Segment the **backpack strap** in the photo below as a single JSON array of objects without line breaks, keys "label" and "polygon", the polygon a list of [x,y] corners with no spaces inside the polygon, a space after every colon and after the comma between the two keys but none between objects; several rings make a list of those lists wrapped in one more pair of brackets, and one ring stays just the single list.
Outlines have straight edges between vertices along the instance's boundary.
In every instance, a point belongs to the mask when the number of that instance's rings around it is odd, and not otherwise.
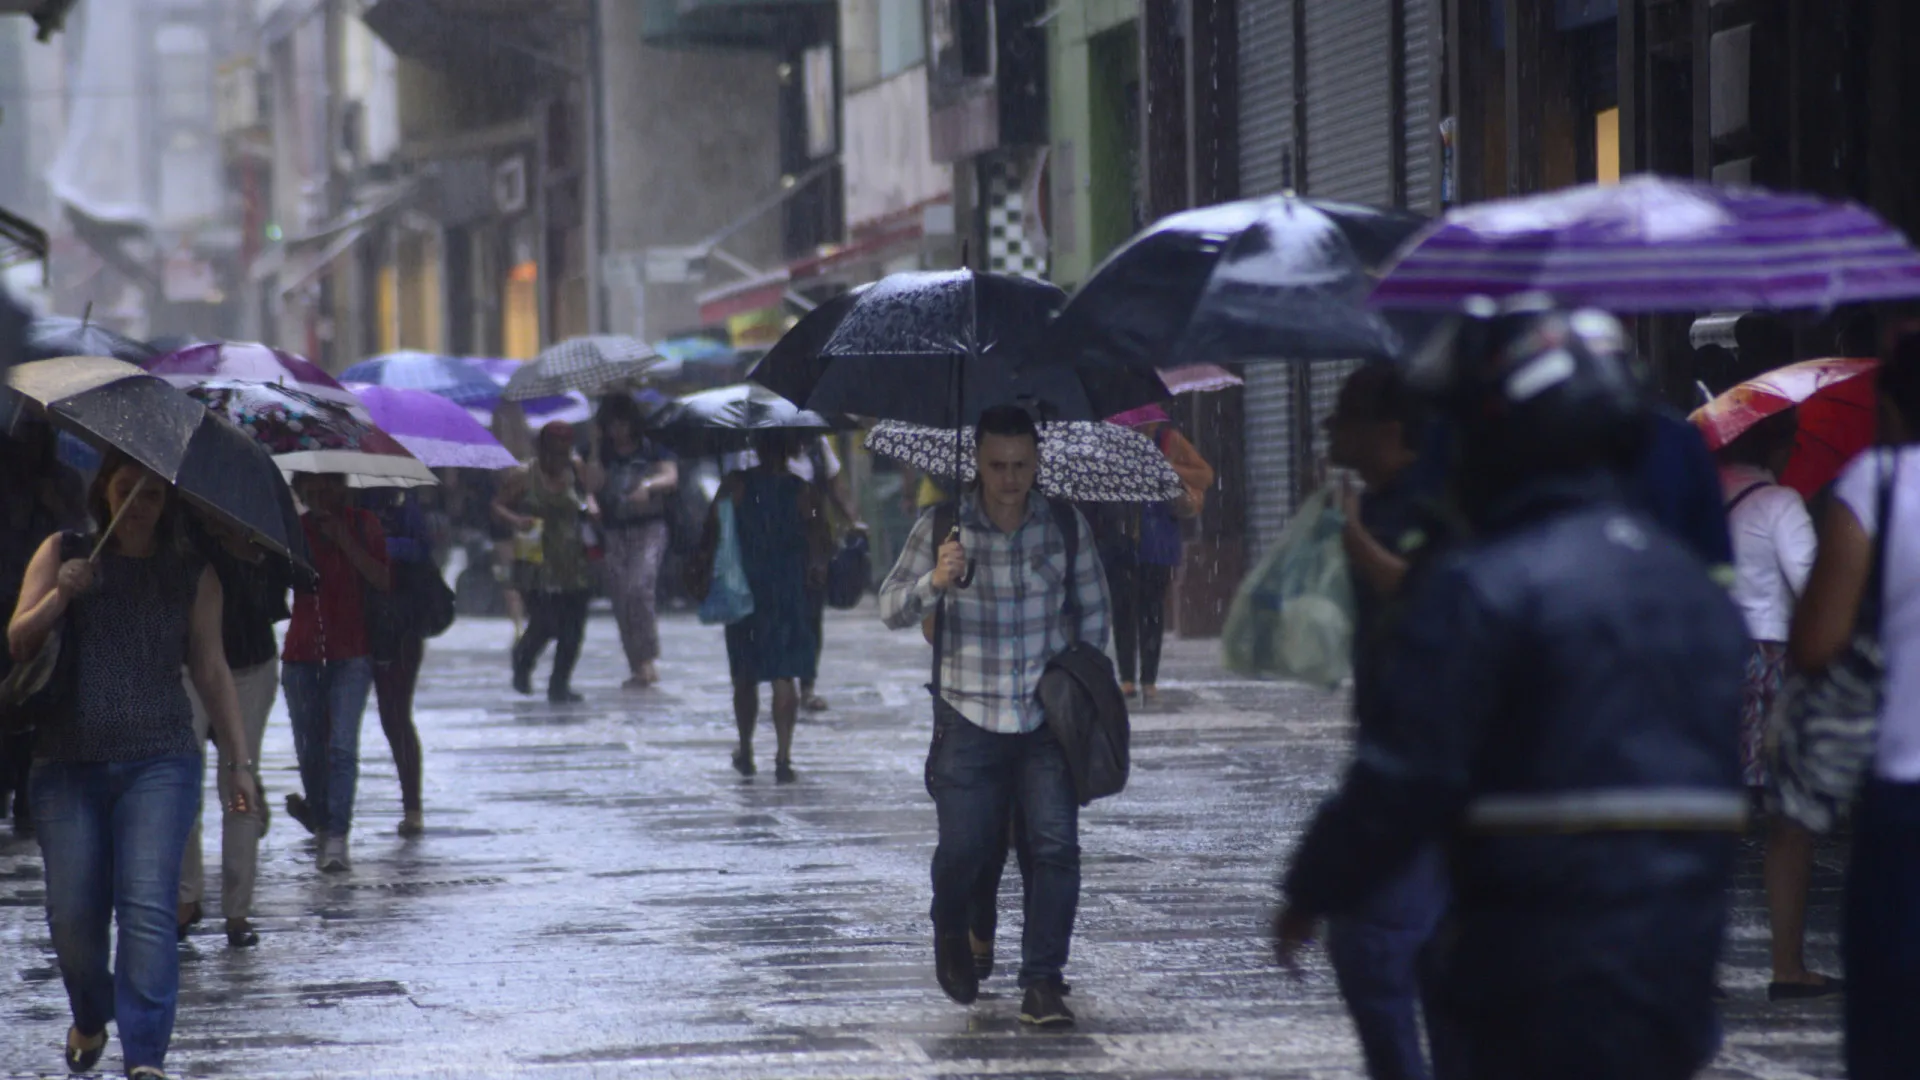
[{"label": "backpack strap", "polygon": [[[944,593],[936,601],[932,641],[932,666],[930,690],[936,702],[940,701],[941,693],[946,614],[946,597]],[[958,503],[954,499],[935,504],[933,509],[931,538],[937,566],[940,548],[957,525]]]},{"label": "backpack strap", "polygon": [[1077,564],[1080,541],[1079,517],[1073,505],[1067,500],[1049,496],[1047,500],[1049,511],[1062,535],[1067,564],[1065,588],[1066,595],[1063,609],[1068,618],[1074,643],[1081,639],[1083,613],[1077,593]]},{"label": "backpack strap", "polygon": [[1772,485],[1767,481],[1759,481],[1742,490],[1726,503],[1725,512],[1729,515],[1742,503],[1751,496]]}]

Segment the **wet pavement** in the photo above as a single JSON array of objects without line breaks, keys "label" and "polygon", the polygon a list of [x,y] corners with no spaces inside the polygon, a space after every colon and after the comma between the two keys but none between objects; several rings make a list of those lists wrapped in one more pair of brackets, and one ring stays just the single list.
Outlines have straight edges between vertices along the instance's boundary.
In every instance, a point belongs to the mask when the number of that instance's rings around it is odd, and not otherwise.
[{"label": "wet pavement", "polygon": [[[1264,934],[1277,862],[1341,765],[1348,738],[1342,702],[1303,688],[1238,680],[1219,671],[1213,642],[1169,642],[1162,708],[1136,716],[1131,788],[1083,813],[1085,882],[1070,977],[1080,1025],[1069,1033],[1022,1031],[1012,980],[996,973],[972,1010],[949,1004],[933,981],[926,910],[934,818],[920,779],[927,738],[926,649],[914,633],[886,634],[870,610],[830,616],[822,690],[833,710],[801,721],[792,786],[772,782],[772,734],[763,720],[759,778],[742,781],[727,764],[734,738],[722,635],[681,615],[667,626],[662,690],[626,693],[612,620],[595,617],[577,684],[587,703],[556,707],[506,689],[507,623],[469,619],[432,644],[417,703],[426,756],[427,835],[398,838],[398,785],[376,719],[367,717],[352,874],[316,874],[310,842],[281,811],[263,845],[256,950],[230,951],[213,913],[183,949],[182,1000],[170,1068],[176,1075],[218,1077],[985,1077],[1030,1076],[1358,1078],[1358,1054],[1322,956],[1298,982],[1271,967]],[[1790,1079],[1838,1077],[1838,1010],[1830,1003],[1769,1006],[1757,846],[1748,844],[1727,966],[1729,1042],[1711,1077]],[[45,931],[37,847],[0,839],[0,1077],[64,1075],[59,1051],[68,1016]],[[1822,849],[1811,945],[1816,965],[1832,971],[1839,850]],[[263,764],[273,805],[298,784],[283,706],[270,724]],[[1012,872],[1003,906],[1002,959],[1017,951]],[[217,867],[217,828],[209,830],[208,866]],[[101,1065],[118,1072],[117,1043]]]}]

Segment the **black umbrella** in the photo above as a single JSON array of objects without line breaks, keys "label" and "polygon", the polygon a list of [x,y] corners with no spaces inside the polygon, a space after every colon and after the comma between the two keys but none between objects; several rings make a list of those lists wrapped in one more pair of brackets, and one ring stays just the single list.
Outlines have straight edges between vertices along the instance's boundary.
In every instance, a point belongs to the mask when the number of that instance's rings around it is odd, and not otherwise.
[{"label": "black umbrella", "polygon": [[1098,390],[1066,367],[1032,364],[1023,371],[1018,359],[1033,349],[1066,295],[1050,283],[1016,276],[961,270],[896,274],[827,303],[803,319],[758,364],[748,377],[819,413],[871,416],[931,427],[954,428],[972,424],[985,409],[1000,404],[1029,403],[1047,419],[1090,420],[1168,396],[1157,384],[1148,395],[1132,397],[1106,412]]},{"label": "black umbrella", "polygon": [[98,357],[72,357],[18,365],[6,374],[7,388],[41,408],[51,423],[98,447],[118,449],[174,486],[190,504],[244,532],[252,540],[290,560],[301,571],[311,575],[310,558],[290,490],[267,451],[246,434],[162,379],[121,361]]},{"label": "black umbrella", "polygon": [[42,360],[68,356],[109,357],[142,367],[161,355],[148,345],[85,319],[57,316],[45,316],[34,319],[28,334],[28,360]]},{"label": "black umbrella", "polygon": [[1066,362],[1115,382],[1152,379],[1156,370],[1203,362],[1279,360],[1390,359],[1401,351],[1403,336],[1383,315],[1365,305],[1377,271],[1424,220],[1415,214],[1287,196],[1274,196],[1207,207],[1170,216],[1135,238],[1098,268],[1068,303],[1029,362]]},{"label": "black umbrella", "polygon": [[680,454],[692,456],[715,455],[749,448],[756,434],[775,430],[799,433],[818,434],[852,424],[838,423],[805,409],[761,386],[741,383],[679,397],[668,404],[648,422],[649,436]]}]

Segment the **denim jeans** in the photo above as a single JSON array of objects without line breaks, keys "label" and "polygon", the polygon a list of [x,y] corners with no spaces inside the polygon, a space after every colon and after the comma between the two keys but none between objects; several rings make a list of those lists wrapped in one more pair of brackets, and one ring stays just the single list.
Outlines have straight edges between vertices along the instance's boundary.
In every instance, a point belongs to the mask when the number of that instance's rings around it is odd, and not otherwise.
[{"label": "denim jeans", "polygon": [[361,657],[323,663],[289,662],[283,666],[282,678],[307,805],[319,832],[333,836],[346,836],[350,830],[358,773],[359,738],[362,719],[372,686],[373,668],[370,659]]},{"label": "denim jeans", "polygon": [[1026,894],[1019,983],[1023,987],[1059,978],[1068,958],[1080,887],[1081,872],[1076,803],[1064,751],[1049,727],[1023,734],[995,734],[978,727],[941,702],[935,702],[935,734],[927,767],[928,788],[936,803],[939,837],[932,865],[932,918],[937,935],[961,935],[969,930],[984,868],[1004,857],[1009,835],[1009,816],[1016,806],[1021,816],[1033,861]]},{"label": "denim jeans", "polygon": [[[198,753],[113,763],[36,762],[31,779],[34,812],[45,866],[49,926],[75,1025],[86,1036],[102,1031],[108,1022],[117,1020],[126,1068],[163,1065],[174,1024],[179,982],[175,906],[183,849],[200,801],[203,762]],[[117,961],[109,967],[109,929],[118,921]]]},{"label": "denim jeans", "polygon": [[[1331,919],[1326,943],[1337,984],[1357,1031],[1370,1080],[1427,1080],[1438,1071],[1444,1079],[1446,1069],[1430,1070],[1421,1035],[1422,1005],[1432,998],[1424,953],[1446,909],[1448,890],[1440,850],[1429,847],[1396,878],[1379,889],[1358,912]],[[1444,1057],[1445,1037],[1434,1009],[1426,1008],[1428,1036],[1435,1044],[1435,1059]]]}]

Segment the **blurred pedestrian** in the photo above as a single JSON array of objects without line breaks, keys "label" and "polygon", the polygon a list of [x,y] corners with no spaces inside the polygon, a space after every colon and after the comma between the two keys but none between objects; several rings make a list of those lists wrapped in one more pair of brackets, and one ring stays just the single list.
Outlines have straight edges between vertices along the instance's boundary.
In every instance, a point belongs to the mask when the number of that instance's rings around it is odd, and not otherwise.
[{"label": "blurred pedestrian", "polygon": [[[65,529],[81,528],[85,519],[83,487],[79,475],[57,459],[55,432],[41,420],[12,415],[0,429],[0,610],[13,611],[25,573],[33,556],[47,537]],[[13,832],[24,837],[33,831],[28,775],[32,762],[33,732],[0,736],[0,813],[10,813]],[[0,679],[12,668],[12,658],[0,653]]]},{"label": "blurred pedestrian", "polygon": [[[1758,422],[1717,453],[1734,555],[1735,580],[1731,593],[1744,618],[1752,642],[1746,665],[1741,730],[1743,779],[1758,806],[1768,781],[1764,744],[1767,719],[1784,678],[1788,626],[1814,560],[1817,543],[1813,523],[1799,494],[1777,482],[1793,451],[1797,432],[1796,413],[1792,409]],[[1840,980],[1808,970],[1805,960],[1805,918],[1814,855],[1812,833],[1781,815],[1769,815],[1763,873],[1771,927],[1772,976],[1768,996],[1773,1000],[1827,996],[1840,991]]]},{"label": "blurred pedestrian", "polygon": [[[1382,693],[1389,616],[1410,569],[1409,556],[1422,542],[1423,471],[1416,468],[1426,437],[1423,407],[1396,369],[1380,363],[1360,368],[1343,385],[1326,424],[1330,464],[1356,472],[1365,492],[1343,491],[1341,501],[1345,522],[1342,538],[1352,580],[1355,608],[1353,651],[1355,713],[1363,732],[1383,714],[1374,699]],[[1326,945],[1341,994],[1354,1023],[1372,1080],[1422,1080],[1435,1074],[1422,1038],[1422,1017],[1437,1060],[1447,1056],[1442,1020],[1432,1006],[1431,965],[1424,959],[1449,897],[1440,846],[1427,844],[1395,875],[1362,899],[1356,910],[1330,918]]]},{"label": "blurred pedestrian", "polygon": [[830,543],[824,507],[816,491],[787,468],[793,444],[785,433],[772,431],[759,434],[755,449],[757,465],[728,474],[708,518],[695,576],[710,577],[718,538],[718,510],[720,499],[732,502],[741,557],[753,598],[753,614],[726,627],[725,634],[739,743],[732,760],[736,770],[746,777],[756,775],[753,741],[760,705],[759,684],[772,682],[772,718],[776,739],[776,781],[788,784],[796,779],[791,756],[793,733],[800,702],[797,683],[812,680],[817,670],[818,646],[809,609],[808,590],[823,588]]},{"label": "blurred pedestrian", "polygon": [[1453,477],[1474,535],[1417,564],[1401,587],[1404,612],[1389,628],[1354,763],[1299,843],[1283,885],[1287,905],[1275,924],[1278,957],[1291,966],[1323,915],[1352,915],[1436,843],[1446,848],[1452,891],[1446,928],[1434,938],[1440,1005],[1463,1062],[1460,1074],[1482,1080],[1683,1080],[1708,1062],[1719,1038],[1713,996],[1734,854],[1746,817],[1737,732],[1746,635],[1737,610],[1696,558],[1633,504],[1627,483],[1648,435],[1646,394],[1629,367],[1627,337],[1611,315],[1582,312],[1516,312],[1470,328],[1443,396],[1460,444]]},{"label": "blurred pedestrian", "polygon": [[[266,802],[257,772],[265,726],[279,689],[278,645],[274,625],[291,617],[286,598],[292,581],[286,567],[228,525],[206,518],[199,550],[221,582],[223,652],[231,674],[246,741],[239,746],[223,741],[218,744],[218,800],[221,812],[221,903],[229,947],[248,948],[258,944],[258,935],[250,921],[258,867],[258,846],[268,824]],[[201,812],[198,802],[182,865],[177,924],[182,938],[201,917],[205,886]],[[198,693],[189,670],[185,686],[193,708],[194,735],[203,759],[213,717]],[[255,768],[255,787],[261,798],[246,811],[234,810],[232,774],[241,768]]]},{"label": "blurred pedestrian", "polygon": [[[414,699],[425,650],[424,636],[412,612],[400,611],[400,617],[370,634],[369,647],[373,668],[373,686],[380,723],[394,760],[402,794],[402,819],[396,830],[402,837],[417,837],[424,832],[423,799],[423,748],[413,714]],[[418,489],[371,491],[362,505],[377,517],[383,536],[391,584],[400,597],[418,595],[400,586],[408,575],[438,575],[432,532]]]},{"label": "blurred pedestrian", "polygon": [[571,678],[583,646],[593,577],[584,531],[591,524],[589,494],[602,486],[598,468],[581,459],[574,450],[575,430],[571,423],[556,420],[544,425],[539,434],[533,460],[503,479],[493,504],[494,515],[516,530],[515,583],[527,610],[527,624],[512,652],[512,684],[517,693],[533,694],[532,672],[549,643],[556,646],[546,695],[551,703],[575,703],[584,699],[571,688]]},{"label": "blurred pedestrian", "polygon": [[643,689],[657,684],[660,643],[657,610],[659,570],[670,539],[669,513],[674,507],[673,496],[680,482],[676,456],[646,436],[644,418],[632,395],[612,393],[604,399],[598,415],[595,462],[605,473],[597,498],[606,539],[607,586],[629,667],[628,689]]},{"label": "blurred pedestrian", "polygon": [[1187,494],[1169,503],[1144,505],[1102,505],[1091,515],[1113,605],[1114,645],[1122,690],[1130,699],[1137,691],[1148,705],[1157,701],[1157,679],[1164,638],[1166,597],[1182,555],[1181,520],[1198,516],[1204,505],[1205,494],[1214,482],[1214,470],[1182,434],[1162,408],[1152,404],[1108,419],[1153,439],[1180,477]]},{"label": "blurred pedestrian", "polygon": [[301,520],[318,579],[313,591],[297,591],[282,654],[282,678],[304,793],[287,795],[288,813],[318,839],[317,867],[325,873],[349,870],[348,840],[356,794],[361,723],[374,676],[365,609],[365,591],[388,591],[391,579],[384,535],[376,516],[351,505],[345,480],[335,474],[299,474],[293,489],[307,509]]},{"label": "blurred pedestrian", "polygon": [[[203,763],[181,671],[187,669],[222,744],[242,748],[248,741],[222,644],[222,589],[217,575],[181,540],[167,484],[116,452],[105,458],[87,498],[94,525],[108,537],[95,559],[93,541],[67,531],[48,538],[31,559],[7,636],[16,663],[32,658],[64,619],[61,649],[74,651],[71,713],[38,731],[31,785],[44,864],[49,927],[73,1016],[65,1047],[69,1071],[89,1072],[106,1049],[108,1021],[117,1021],[128,1077],[161,1077],[175,1019],[179,979],[175,906],[186,839],[200,802]],[[260,805],[252,761],[236,758],[229,779],[229,810],[250,814]],[[109,967],[109,929],[116,923],[119,938]]]},{"label": "blurred pedestrian", "polygon": [[[939,693],[934,702],[934,734],[924,775],[938,815],[939,839],[932,865],[936,974],[943,991],[962,1005],[977,999],[979,975],[970,938],[984,870],[1006,853],[1011,814],[1020,813],[1030,854],[1019,983],[1024,989],[1021,1021],[1041,1027],[1072,1024],[1063,982],[1080,890],[1078,804],[1065,752],[1036,697],[1047,664],[1077,640],[1104,649],[1111,629],[1106,581],[1088,523],[1070,504],[1047,499],[1034,490],[1040,454],[1036,423],[1025,410],[1010,406],[985,410],[976,427],[978,485],[962,497],[951,518],[960,538],[938,535],[946,528],[940,508],[922,515],[879,593],[883,621],[894,630],[918,625],[944,601]],[[971,585],[961,585],[972,560]]]},{"label": "blurred pedestrian", "polygon": [[[1882,593],[1878,638],[1886,659],[1876,747],[1866,788],[1854,808],[1852,851],[1847,874],[1841,949],[1845,973],[1845,1059],[1850,1080],[1891,1080],[1912,1077],[1920,1057],[1920,889],[1920,335],[1908,334],[1895,341],[1878,375],[1880,433],[1887,446],[1864,453],[1843,471],[1819,531],[1819,549],[1789,633],[1789,660],[1799,670],[1818,673],[1839,657],[1862,628],[1857,621],[1869,582],[1875,580],[1875,539],[1884,533],[1884,561],[1877,576]],[[1883,491],[1890,504],[1887,521],[1879,520]]]}]

